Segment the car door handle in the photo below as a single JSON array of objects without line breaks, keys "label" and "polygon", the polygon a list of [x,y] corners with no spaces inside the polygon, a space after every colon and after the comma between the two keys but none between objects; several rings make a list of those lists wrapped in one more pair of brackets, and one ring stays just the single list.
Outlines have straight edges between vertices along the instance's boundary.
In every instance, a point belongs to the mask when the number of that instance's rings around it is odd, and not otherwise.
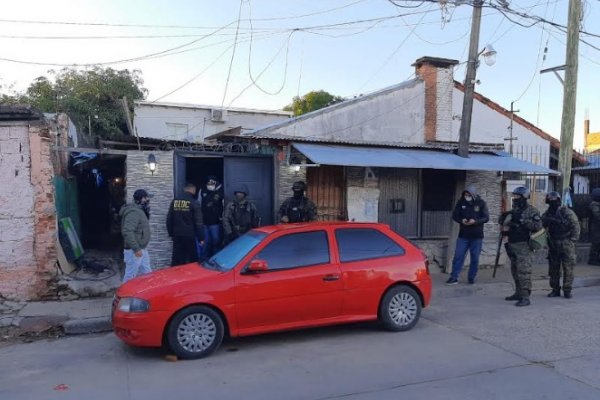
[{"label": "car door handle", "polygon": [[335,281],[340,279],[340,275],[338,274],[328,274],[322,277],[323,281]]}]

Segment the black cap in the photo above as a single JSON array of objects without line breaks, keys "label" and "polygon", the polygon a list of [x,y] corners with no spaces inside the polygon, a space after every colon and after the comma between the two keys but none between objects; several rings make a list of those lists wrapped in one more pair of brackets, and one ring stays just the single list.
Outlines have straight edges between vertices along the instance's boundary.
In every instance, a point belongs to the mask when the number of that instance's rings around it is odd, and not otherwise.
[{"label": "black cap", "polygon": [[154,197],[145,190],[143,189],[138,189],[134,192],[133,196],[134,200],[138,201],[145,197],[150,198]]}]

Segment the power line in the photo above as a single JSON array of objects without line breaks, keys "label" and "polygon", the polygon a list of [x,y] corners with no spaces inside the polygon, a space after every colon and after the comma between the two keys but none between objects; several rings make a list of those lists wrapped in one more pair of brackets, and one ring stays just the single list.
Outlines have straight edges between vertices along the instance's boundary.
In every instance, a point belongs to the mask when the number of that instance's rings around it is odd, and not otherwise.
[{"label": "power line", "polygon": [[235,36],[233,48],[232,55],[228,71],[223,97],[221,104],[222,109],[227,93],[229,83],[235,55],[237,46],[238,32],[240,24],[243,4],[243,0],[240,0],[239,11],[237,21],[236,35]]},{"label": "power line", "polygon": [[[57,25],[93,26],[112,27],[119,27],[154,28],[187,29],[215,29],[215,27],[211,27],[190,25],[168,25],[146,24],[126,24],[104,23],[88,22],[66,21],[31,20],[9,19],[0,19],[0,22],[7,23],[34,24]],[[277,21],[303,18],[311,16],[320,15],[347,8],[367,0],[357,0],[345,5],[311,13],[299,15],[279,17],[257,18],[256,21]],[[241,20],[242,22],[246,22],[245,20]]]}]

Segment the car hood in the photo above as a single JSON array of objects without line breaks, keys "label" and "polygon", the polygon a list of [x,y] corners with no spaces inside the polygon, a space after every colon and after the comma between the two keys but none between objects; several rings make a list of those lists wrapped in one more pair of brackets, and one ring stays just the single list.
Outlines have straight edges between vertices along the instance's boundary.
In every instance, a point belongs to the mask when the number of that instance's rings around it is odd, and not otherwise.
[{"label": "car hood", "polygon": [[149,274],[139,276],[127,282],[120,287],[117,292],[117,296],[122,297],[129,297],[149,293],[157,289],[163,290],[170,286],[177,285],[181,283],[200,280],[215,276],[222,273],[222,272],[205,268],[195,263],[191,263],[185,265],[167,268],[155,271]]}]

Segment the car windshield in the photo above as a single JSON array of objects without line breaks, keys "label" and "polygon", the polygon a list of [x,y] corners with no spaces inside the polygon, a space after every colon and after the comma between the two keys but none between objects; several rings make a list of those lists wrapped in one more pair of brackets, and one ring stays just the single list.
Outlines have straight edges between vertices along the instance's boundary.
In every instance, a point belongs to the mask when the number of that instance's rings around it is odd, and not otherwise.
[{"label": "car windshield", "polygon": [[252,231],[243,235],[227,246],[212,257],[207,261],[203,263],[207,268],[216,268],[220,270],[230,270],[236,266],[244,256],[245,256],[263,240],[268,235],[264,233],[256,231]]}]

